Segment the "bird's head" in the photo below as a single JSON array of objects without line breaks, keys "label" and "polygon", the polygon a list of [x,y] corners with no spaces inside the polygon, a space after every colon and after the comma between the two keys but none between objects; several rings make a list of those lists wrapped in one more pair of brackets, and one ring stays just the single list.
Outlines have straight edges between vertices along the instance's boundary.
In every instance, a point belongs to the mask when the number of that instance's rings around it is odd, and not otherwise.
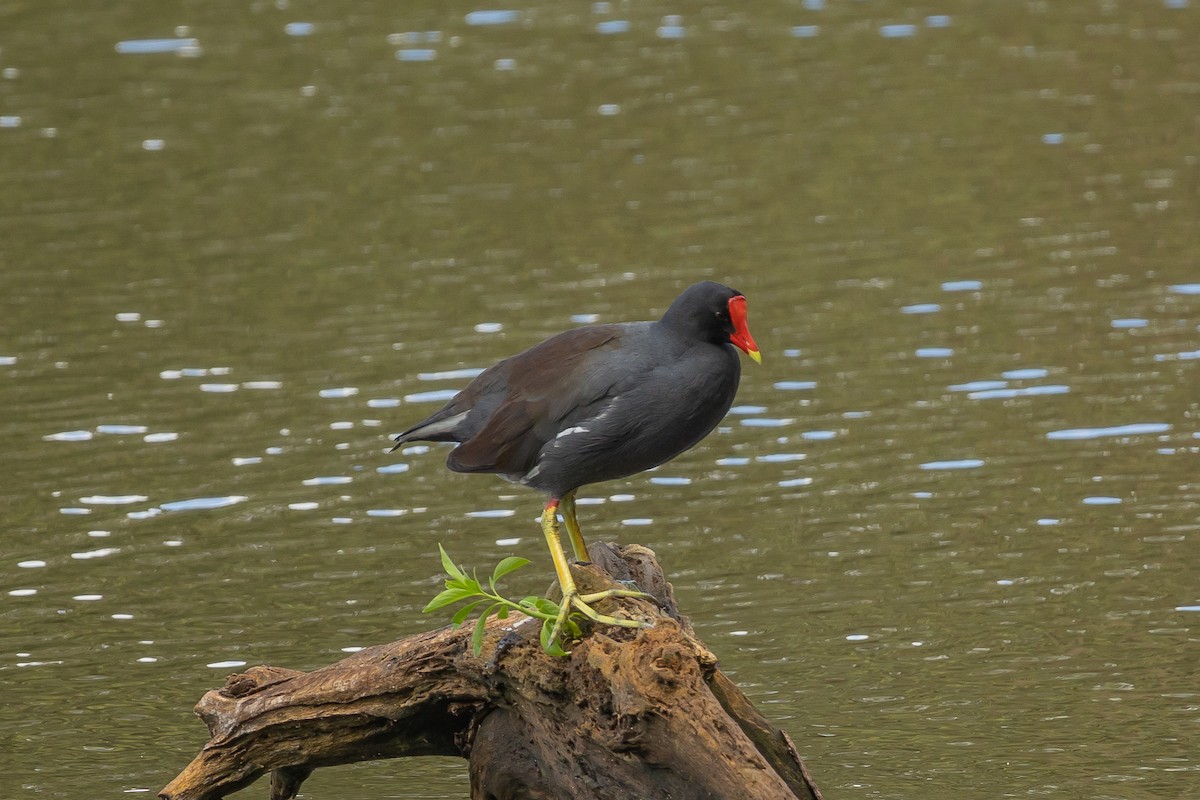
[{"label": "bird's head", "polygon": [[691,337],[714,343],[731,343],[758,363],[762,363],[761,355],[747,325],[747,301],[745,296],[737,290],[712,281],[704,281],[688,287],[672,304],[662,318],[663,324]]}]

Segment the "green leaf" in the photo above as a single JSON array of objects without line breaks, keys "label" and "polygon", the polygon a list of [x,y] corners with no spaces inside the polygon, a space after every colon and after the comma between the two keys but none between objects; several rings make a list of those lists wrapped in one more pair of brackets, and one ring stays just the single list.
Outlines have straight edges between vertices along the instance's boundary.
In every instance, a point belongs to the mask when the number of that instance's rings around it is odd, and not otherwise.
[{"label": "green leaf", "polygon": [[474,609],[486,601],[482,599],[467,604],[460,608],[454,615],[451,621],[453,625],[457,626],[462,624]]},{"label": "green leaf", "polygon": [[495,610],[498,604],[494,604],[484,611],[479,617],[476,623],[472,636],[472,650],[474,655],[478,656],[481,652],[485,633],[487,620]]},{"label": "green leaf", "polygon": [[532,607],[544,614],[548,614],[556,617],[560,610],[559,604],[547,598],[539,597],[531,598]]},{"label": "green leaf", "polygon": [[495,591],[495,585],[502,577],[530,563],[530,560],[521,557],[510,556],[501,560],[496,566],[490,580],[490,585],[493,591]]},{"label": "green leaf", "polygon": [[554,626],[554,620],[544,620],[540,634],[540,640],[542,648],[548,655],[562,657],[570,654],[560,646],[558,642],[550,639],[550,635]]},{"label": "green leaf", "polygon": [[434,597],[423,609],[423,613],[427,613],[452,604],[468,597],[475,596],[478,592],[460,588],[449,588],[444,590]]},{"label": "green leaf", "polygon": [[461,580],[465,580],[467,575],[457,566],[452,561],[445,550],[439,542],[438,547],[442,566],[446,573],[454,579]]}]

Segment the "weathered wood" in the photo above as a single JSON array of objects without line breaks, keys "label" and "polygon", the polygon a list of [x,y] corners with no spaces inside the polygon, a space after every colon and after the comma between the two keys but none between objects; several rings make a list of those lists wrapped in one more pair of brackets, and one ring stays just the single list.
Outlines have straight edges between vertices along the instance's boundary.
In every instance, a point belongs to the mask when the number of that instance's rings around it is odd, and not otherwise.
[{"label": "weathered wood", "polygon": [[199,754],[158,796],[167,800],[216,800],[271,772],[271,800],[291,800],[315,768],[375,759],[425,755],[457,755],[468,759],[474,800],[606,800],[635,797],[758,800],[822,800],[787,734],[768,722],[717,666],[717,662],[676,608],[671,588],[649,549],[599,544],[590,549],[594,564],[572,568],[583,593],[615,587],[614,579],[631,580],[661,602],[624,598],[601,602],[603,612],[654,622],[648,631],[603,626],[584,636],[567,658],[547,657],[538,644],[539,622],[517,615],[490,622],[481,657],[471,653],[470,627],[438,630],[361,651],[335,664],[307,673],[261,665],[230,677],[223,688],[206,693],[196,708],[212,737]]}]

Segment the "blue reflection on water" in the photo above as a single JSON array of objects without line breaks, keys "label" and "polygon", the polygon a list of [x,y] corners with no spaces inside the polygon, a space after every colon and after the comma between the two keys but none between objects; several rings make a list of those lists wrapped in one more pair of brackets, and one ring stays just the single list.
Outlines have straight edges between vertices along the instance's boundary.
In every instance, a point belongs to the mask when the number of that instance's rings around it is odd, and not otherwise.
[{"label": "blue reflection on water", "polygon": [[965,383],[951,385],[946,388],[950,391],[963,392],[972,392],[1005,388],[1007,385],[1007,381],[997,380],[978,380]]},{"label": "blue reflection on water", "polygon": [[804,477],[802,478],[798,478],[783,480],[778,482],[777,485],[783,488],[789,488],[812,485],[813,478],[809,477]]},{"label": "blue reflection on water", "polygon": [[732,407],[731,407],[728,413],[738,415],[759,414],[764,412],[767,410],[767,406],[753,405],[737,405]]},{"label": "blue reflection on water", "polygon": [[247,496],[224,496],[220,497],[204,497],[164,503],[159,506],[163,511],[204,510],[224,508],[247,500]]},{"label": "blue reflection on water", "polygon": [[515,10],[481,10],[468,13],[465,17],[466,24],[474,26],[486,26],[508,24],[518,21],[521,16],[520,12]]},{"label": "blue reflection on water", "polygon": [[1020,380],[1035,379],[1045,377],[1049,374],[1049,370],[1042,368],[1023,368],[1021,369],[1009,370],[1002,373],[1003,378],[1015,380]]},{"label": "blue reflection on water", "polygon": [[454,397],[458,392],[458,390],[450,389],[443,389],[409,394],[404,396],[404,401],[410,403],[440,402],[444,402]]},{"label": "blue reflection on water", "polygon": [[600,34],[609,35],[628,32],[631,26],[629,20],[609,20],[596,23],[595,27],[595,31]]},{"label": "blue reflection on water", "polygon": [[483,372],[485,368],[462,368],[450,370],[431,372],[422,372],[417,374],[418,380],[425,381],[472,379]]},{"label": "blue reflection on water", "polygon": [[1070,387],[1063,385],[1042,385],[1029,387],[1012,389],[996,389],[970,392],[967,397],[972,400],[989,399],[1008,399],[1017,397],[1065,394],[1070,392]]},{"label": "blue reflection on water", "polygon": [[116,52],[122,54],[151,54],[175,52],[198,47],[198,40],[193,38],[175,39],[160,38],[162,39],[145,39],[120,41],[116,45]]},{"label": "blue reflection on water", "polygon": [[982,282],[978,280],[958,280],[954,281],[943,282],[941,285],[942,290],[947,292],[976,291],[982,289]]},{"label": "blue reflection on water", "polygon": [[757,456],[755,460],[764,463],[784,463],[804,460],[807,458],[806,454],[798,453],[778,453],[774,454],[766,454]]},{"label": "blue reflection on water", "polygon": [[96,427],[96,433],[115,435],[124,435],[143,434],[148,431],[147,426],[139,425],[109,424],[103,424]]},{"label": "blue reflection on water", "polygon": [[87,441],[93,439],[93,432],[86,430],[72,430],[46,435],[42,437],[44,441]]},{"label": "blue reflection on water", "polygon": [[1171,425],[1166,423],[1135,423],[1119,426],[1066,429],[1048,432],[1045,438],[1055,440],[1076,440],[1164,433],[1171,430]]},{"label": "blue reflection on water", "polygon": [[1193,351],[1185,351],[1177,353],[1165,354],[1156,354],[1153,359],[1159,362],[1173,360],[1193,360],[1200,359],[1200,349]]},{"label": "blue reflection on water", "polygon": [[406,62],[426,62],[436,60],[437,51],[432,49],[411,48],[397,50],[396,57],[399,61]]},{"label": "blue reflection on water", "polygon": [[960,459],[958,460],[950,460],[926,462],[919,465],[921,469],[928,470],[940,470],[971,469],[983,466],[985,462],[980,459]]}]

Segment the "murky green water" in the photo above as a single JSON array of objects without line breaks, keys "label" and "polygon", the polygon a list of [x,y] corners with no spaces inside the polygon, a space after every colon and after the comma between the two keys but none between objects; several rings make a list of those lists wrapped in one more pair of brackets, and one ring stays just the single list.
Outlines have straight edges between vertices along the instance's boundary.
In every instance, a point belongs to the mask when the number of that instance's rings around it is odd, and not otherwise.
[{"label": "murky green water", "polygon": [[[471,371],[576,323],[656,317],[684,284],[711,276],[745,291],[765,367],[747,365],[737,408],[707,442],[657,472],[585,490],[584,531],[656,549],[701,634],[755,701],[790,731],[828,797],[1185,798],[1200,792],[1200,633],[1200,137],[1200,9],[1188,2],[931,5],[828,1],[741,7],[547,2],[487,18],[434,3],[246,3],[230,6],[0,4],[0,504],[0,797],[107,797],[158,790],[206,741],[191,704],[243,662],[310,668],[441,622],[419,613],[438,586],[437,541],[469,565],[519,553],[537,560],[512,591],[543,591],[552,573],[535,521],[541,501],[493,478],[446,473],[441,450],[385,455],[386,436],[423,417]],[[465,768],[456,761],[406,761],[328,770],[309,780],[306,797],[465,797]],[[136,53],[118,42],[170,38],[174,52]]]}]

